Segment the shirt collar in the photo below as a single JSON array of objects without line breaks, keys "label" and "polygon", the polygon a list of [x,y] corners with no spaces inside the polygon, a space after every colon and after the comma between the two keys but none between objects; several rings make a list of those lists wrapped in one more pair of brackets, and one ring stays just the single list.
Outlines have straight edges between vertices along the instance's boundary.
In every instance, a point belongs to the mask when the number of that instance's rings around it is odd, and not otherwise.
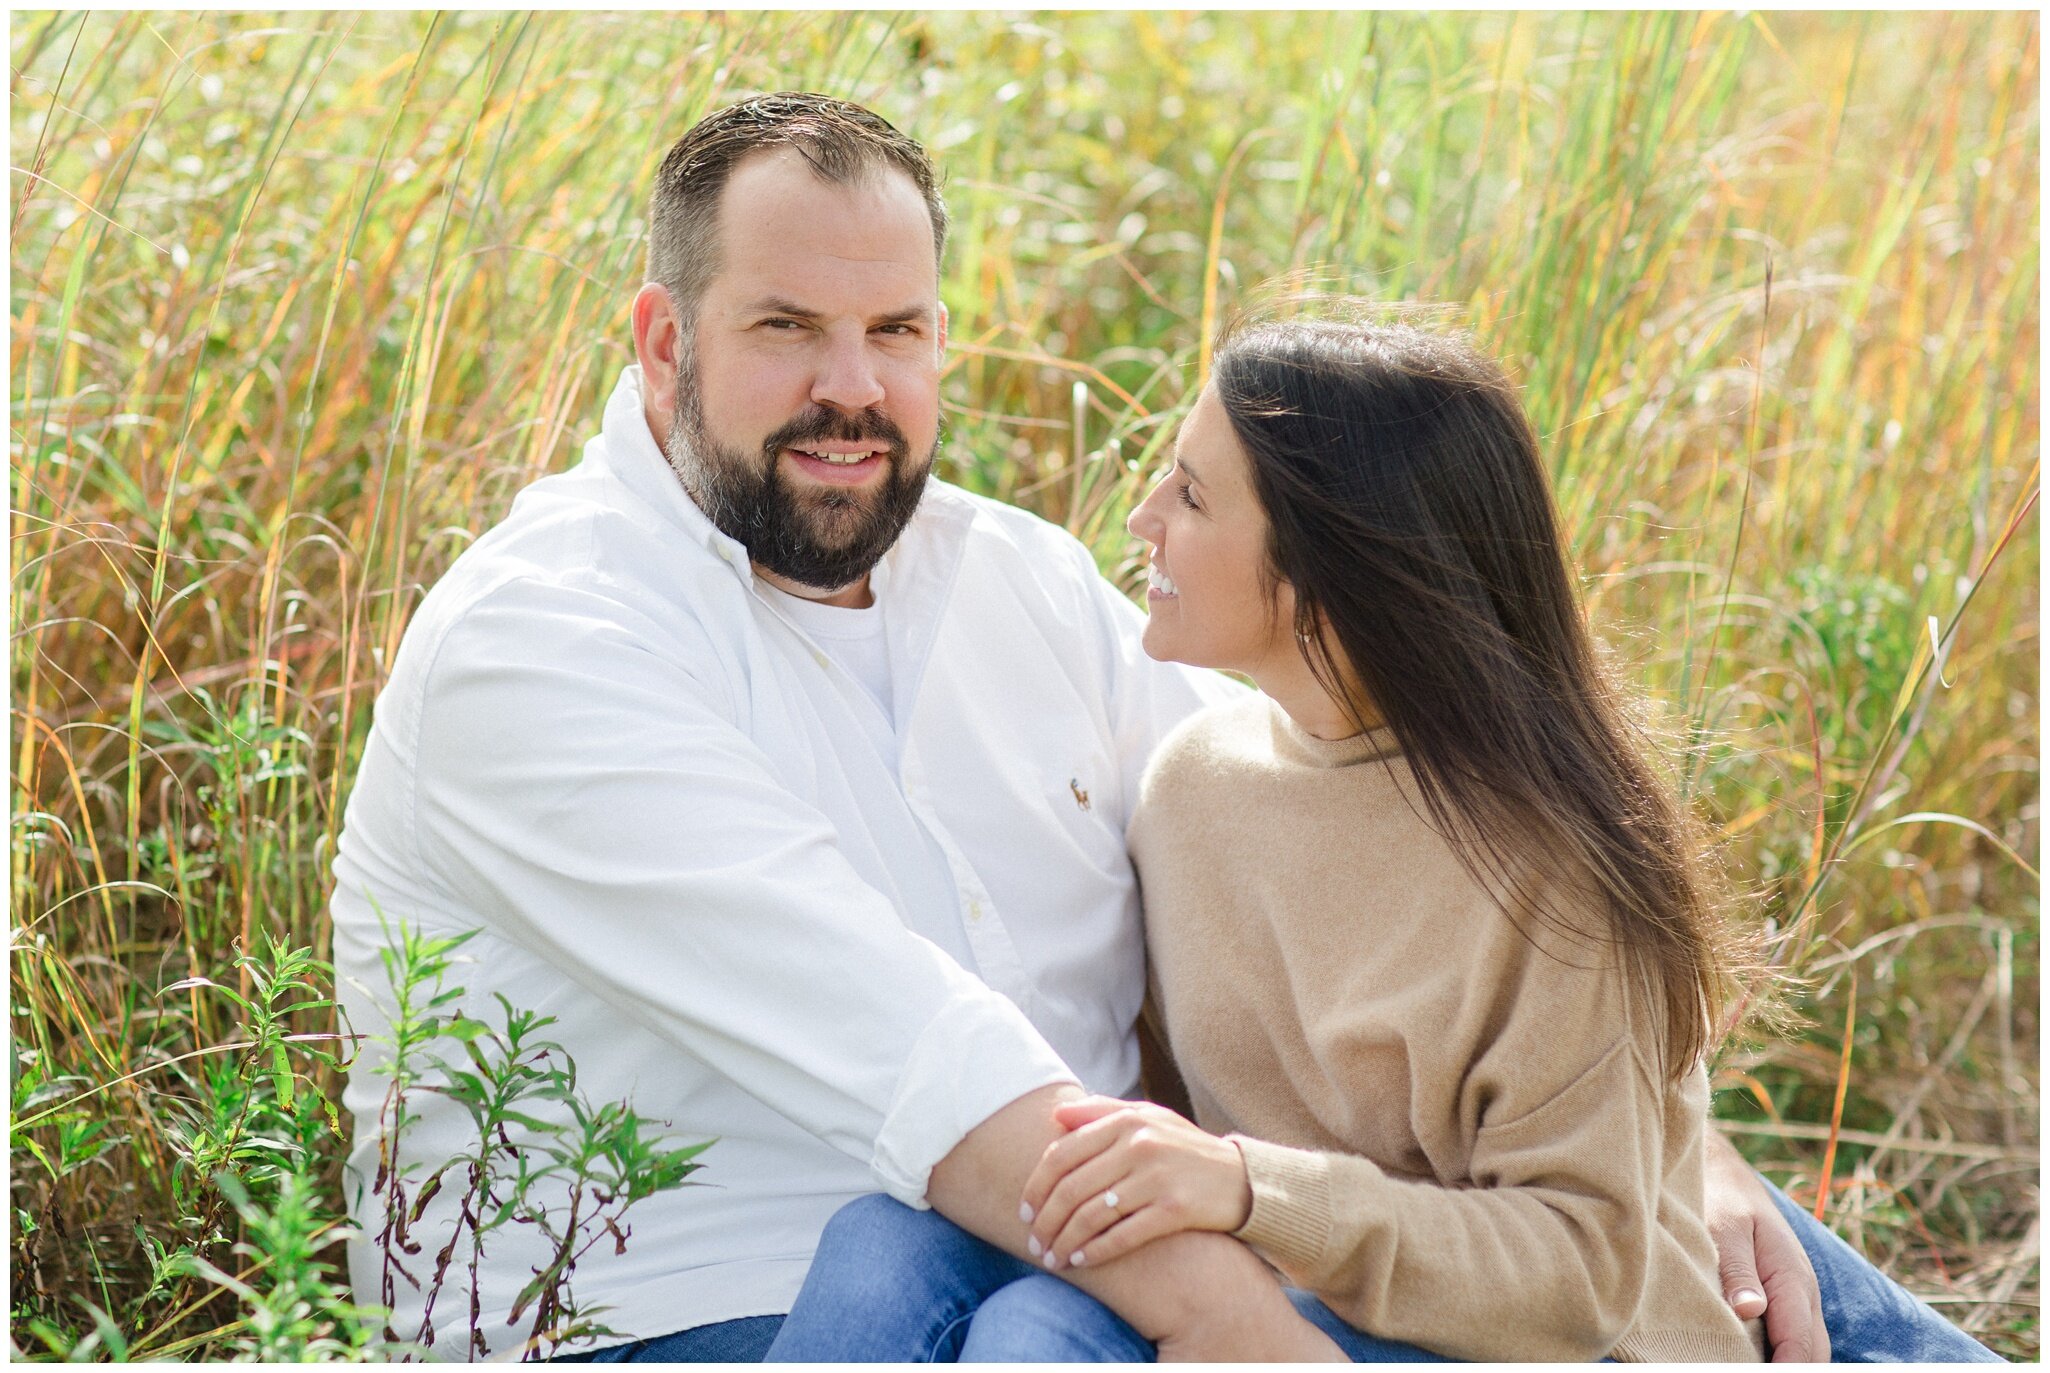
[{"label": "shirt collar", "polygon": [[603,412],[600,451],[611,475],[725,564],[745,583],[751,581],[751,567],[743,544],[720,531],[695,505],[651,432],[643,408],[642,371],[637,363],[624,368]]}]

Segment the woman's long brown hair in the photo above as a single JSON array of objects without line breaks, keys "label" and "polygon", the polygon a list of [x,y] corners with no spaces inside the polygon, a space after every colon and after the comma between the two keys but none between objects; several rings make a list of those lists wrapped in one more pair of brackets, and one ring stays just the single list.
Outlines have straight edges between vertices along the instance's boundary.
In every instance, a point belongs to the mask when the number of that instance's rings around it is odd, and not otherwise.
[{"label": "woman's long brown hair", "polygon": [[[1433,822],[1526,935],[1530,918],[1578,939],[1618,943],[1665,1018],[1658,1062],[1676,1079],[1703,1057],[1723,1013],[1740,949],[1721,920],[1700,826],[1655,769],[1633,698],[1620,689],[1598,655],[1570,574],[1538,441],[1501,368],[1458,338],[1409,326],[1290,322],[1240,327],[1217,350],[1213,383],[1248,459],[1270,526],[1271,570],[1294,590],[1297,636],[1318,679],[1363,722],[1368,704],[1394,732]],[[1608,909],[1594,923],[1569,894],[1593,889]]]}]

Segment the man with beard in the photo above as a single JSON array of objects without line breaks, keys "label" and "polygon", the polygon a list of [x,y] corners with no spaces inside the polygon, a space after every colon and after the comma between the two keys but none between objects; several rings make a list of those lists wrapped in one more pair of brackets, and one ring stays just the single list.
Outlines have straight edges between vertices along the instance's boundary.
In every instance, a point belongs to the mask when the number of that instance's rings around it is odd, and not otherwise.
[{"label": "man with beard", "polygon": [[[579,466],[524,489],[507,517],[460,557],[415,613],[383,691],[338,848],[333,904],[338,982],[351,1026],[381,1033],[392,1012],[379,957],[386,919],[438,935],[480,929],[461,974],[468,1014],[496,1020],[495,995],[548,1015],[592,1100],[625,1098],[687,1139],[716,1137],[700,1185],[640,1201],[624,1249],[600,1243],[578,1262],[573,1291],[623,1335],[667,1337],[624,1353],[661,1360],[758,1358],[796,1293],[824,1224],[849,1199],[882,1190],[1024,1254],[1018,1199],[1062,1099],[1135,1087],[1143,944],[1122,830],[1126,801],[1155,739],[1227,684],[1144,658],[1137,610],[1099,577],[1086,549],[1046,522],[931,480],[946,320],[937,289],[945,217],[924,152],[871,113],[817,96],[754,100],[700,123],[665,159],[652,210],[648,282],[632,306],[636,351]],[[1194,1236],[1088,1280],[1097,1294],[1174,1349],[1216,1356],[1334,1353],[1249,1250],[1226,1236]],[[394,1307],[402,1336],[419,1328],[424,1301],[377,1245],[386,1199],[373,1190],[386,1049],[373,1042],[351,1070],[353,1281],[361,1300]],[[529,1228],[495,1232],[475,1282],[486,1350],[518,1346],[505,1318],[549,1251]],[[415,1090],[401,1157],[436,1167],[475,1140],[469,1113],[450,1097]],[[471,1354],[467,1265],[455,1263],[434,1311],[441,1353]],[[459,1222],[453,1184],[412,1225],[422,1277]]]},{"label": "man with beard", "polygon": [[[695,125],[664,159],[651,207],[648,282],[632,304],[635,352],[579,465],[524,489],[506,518],[460,557],[415,613],[383,691],[338,845],[333,912],[338,993],[353,1029],[383,1034],[393,1009],[380,956],[392,924],[471,940],[461,1007],[495,1022],[498,997],[546,1015],[592,1100],[626,1099],[685,1139],[715,1138],[700,1185],[641,1200],[626,1244],[591,1247],[574,1271],[575,1297],[623,1334],[602,1359],[758,1359],[797,1292],[825,1223],[848,1200],[880,1190],[1023,1255],[1019,1194],[1065,1098],[1136,1090],[1143,947],[1123,822],[1154,742],[1198,706],[1237,688],[1143,655],[1140,612],[1100,577],[1082,545],[1041,520],[931,479],[947,321],[937,285],[947,219],[924,151],[867,110],[815,95],[748,100]],[[1220,1234],[1180,1234],[1097,1272],[1069,1273],[1175,1357],[1335,1356],[1248,1249]],[[419,1329],[425,1295],[393,1263],[428,1276],[458,1223],[458,1185],[415,1199],[417,1258],[382,1250],[386,1196],[374,1190],[388,1048],[370,1041],[350,1072],[352,1277],[360,1301],[395,1307],[401,1336]],[[1826,1352],[1811,1277],[1754,1180],[1724,1250],[1732,1299],[1762,1285],[1785,1352]],[[506,1316],[551,1251],[530,1229],[496,1231],[474,1283],[483,1350],[471,1343],[467,1265],[456,1262],[436,1309],[439,1351],[460,1357],[518,1347]],[[433,1168],[475,1143],[471,1116],[452,1097],[414,1090],[401,1157]],[[1755,1224],[1765,1281],[1748,1269]]]}]

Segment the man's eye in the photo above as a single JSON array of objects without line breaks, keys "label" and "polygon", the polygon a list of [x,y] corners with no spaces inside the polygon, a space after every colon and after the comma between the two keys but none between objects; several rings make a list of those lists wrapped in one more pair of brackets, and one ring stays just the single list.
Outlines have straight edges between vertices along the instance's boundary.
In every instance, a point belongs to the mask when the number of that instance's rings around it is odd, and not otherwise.
[{"label": "man's eye", "polygon": [[880,326],[877,332],[895,336],[908,336],[916,332],[914,327],[906,323],[894,323]]},{"label": "man's eye", "polygon": [[793,330],[803,327],[799,321],[785,318],[773,318],[763,321],[765,327],[784,331]]}]

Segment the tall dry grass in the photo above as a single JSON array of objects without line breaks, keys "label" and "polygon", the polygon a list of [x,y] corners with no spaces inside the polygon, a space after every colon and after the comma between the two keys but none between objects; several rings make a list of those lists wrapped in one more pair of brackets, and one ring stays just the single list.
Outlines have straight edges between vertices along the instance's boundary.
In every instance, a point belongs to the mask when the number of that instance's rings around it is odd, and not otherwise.
[{"label": "tall dry grass", "polygon": [[[150,1310],[147,1239],[177,1231],[178,1102],[202,1098],[238,1023],[225,999],[162,989],[196,974],[243,986],[265,935],[324,951],[326,864],[382,674],[420,594],[526,481],[571,462],[630,346],[624,307],[638,281],[644,192],[660,153],[700,113],[749,91],[808,86],[871,103],[935,150],[957,223],[944,283],[957,342],[946,386],[950,476],[1068,523],[1129,586],[1136,572],[1120,523],[1202,371],[1213,326],[1260,283],[1296,271],[1384,298],[1449,301],[1526,385],[1598,620],[1678,721],[1717,742],[1693,782],[1730,839],[1731,866],[1807,987],[1808,1030],[1724,1054],[1717,1110],[1773,1176],[1966,1327],[2013,1355],[2037,1350],[2038,950],[2038,23],[2032,15],[643,15],[16,13],[11,22],[12,1043],[15,1117],[49,1121],[13,1134],[15,1310],[86,1328],[85,1297],[155,1348],[205,1353],[221,1313]],[[333,1184],[333,1148],[308,1166]]]}]

